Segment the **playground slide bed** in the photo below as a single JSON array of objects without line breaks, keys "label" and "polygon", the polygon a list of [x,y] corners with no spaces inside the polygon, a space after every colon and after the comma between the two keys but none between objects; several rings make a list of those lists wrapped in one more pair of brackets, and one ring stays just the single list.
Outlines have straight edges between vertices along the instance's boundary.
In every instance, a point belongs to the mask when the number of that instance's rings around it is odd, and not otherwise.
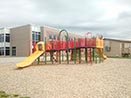
[{"label": "playground slide bed", "polygon": [[23,60],[25,58],[12,58],[8,57],[10,58],[0,58],[0,91],[4,91],[8,94],[18,94],[22,96],[28,96],[31,98],[131,98],[131,60],[129,59],[121,59],[109,58],[102,63],[94,64],[79,64],[73,65],[75,64],[69,65],[65,64],[59,65],[60,64],[49,65],[51,64],[45,65],[35,65],[22,69],[16,69],[16,68],[15,64]]}]

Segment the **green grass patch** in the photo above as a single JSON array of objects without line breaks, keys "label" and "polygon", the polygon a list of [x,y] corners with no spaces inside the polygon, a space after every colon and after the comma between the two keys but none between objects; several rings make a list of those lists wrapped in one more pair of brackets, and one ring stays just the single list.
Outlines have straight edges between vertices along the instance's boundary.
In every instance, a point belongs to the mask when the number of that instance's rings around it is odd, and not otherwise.
[{"label": "green grass patch", "polygon": [[17,94],[8,94],[4,91],[0,91],[0,98],[31,98],[29,97],[23,97]]}]

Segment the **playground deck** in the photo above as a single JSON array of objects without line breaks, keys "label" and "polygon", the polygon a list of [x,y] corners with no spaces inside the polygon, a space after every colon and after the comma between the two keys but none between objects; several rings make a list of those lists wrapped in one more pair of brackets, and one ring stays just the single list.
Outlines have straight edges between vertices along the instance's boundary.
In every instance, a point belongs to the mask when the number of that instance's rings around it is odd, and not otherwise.
[{"label": "playground deck", "polygon": [[15,58],[0,58],[0,90],[3,90],[9,93],[14,93],[19,94],[23,96],[29,96],[32,98],[131,98],[131,68],[130,63],[131,65],[131,60],[129,59],[112,59],[108,58],[105,62],[91,65],[91,64],[72,64],[66,65],[68,64],[46,65],[35,65],[28,68],[17,70],[19,69],[16,70],[15,64],[21,61],[26,58],[17,58],[13,57]]}]

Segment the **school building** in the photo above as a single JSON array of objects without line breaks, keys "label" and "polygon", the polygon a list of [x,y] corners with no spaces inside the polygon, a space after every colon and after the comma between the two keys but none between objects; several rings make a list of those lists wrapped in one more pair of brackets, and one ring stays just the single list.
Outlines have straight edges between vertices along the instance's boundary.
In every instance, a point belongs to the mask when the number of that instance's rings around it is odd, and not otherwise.
[{"label": "school building", "polygon": [[[46,37],[46,41],[49,41],[53,39],[53,40],[57,40],[60,30],[58,29],[46,26],[38,26],[32,25],[28,24],[30,25],[18,26],[20,27],[6,28],[0,28],[0,56],[28,56],[34,51],[32,50],[34,45],[35,44],[40,41],[44,41]],[[104,54],[108,56],[131,56],[131,41],[120,40],[105,38],[104,41]],[[77,34],[71,33],[69,31],[69,40],[74,39],[74,37],[79,38],[83,37],[84,38],[86,36],[82,36]],[[65,36],[66,34],[67,33],[63,32],[61,34],[61,39],[65,40]]]},{"label": "school building", "polygon": [[[46,41],[49,41],[53,39],[53,40],[57,40],[58,38],[59,32],[60,30],[58,29],[46,26],[38,27],[40,26],[30,25],[31,24],[27,25],[12,28],[8,29],[10,28],[1,28],[0,31],[0,56],[29,56],[32,52],[33,50],[32,49],[34,45],[35,44],[40,41],[44,41],[46,37]],[[83,37],[81,36],[76,34],[68,33],[69,35],[69,40],[74,38],[74,37],[78,38],[79,37]],[[67,33],[63,32],[62,31],[61,38],[61,39],[65,40],[65,34]]]},{"label": "school building", "polygon": [[128,57],[131,57],[131,41],[124,40],[120,40],[116,39],[105,38],[104,41],[104,54],[108,56],[112,56],[117,57],[115,56],[120,57],[126,57],[124,56]]}]

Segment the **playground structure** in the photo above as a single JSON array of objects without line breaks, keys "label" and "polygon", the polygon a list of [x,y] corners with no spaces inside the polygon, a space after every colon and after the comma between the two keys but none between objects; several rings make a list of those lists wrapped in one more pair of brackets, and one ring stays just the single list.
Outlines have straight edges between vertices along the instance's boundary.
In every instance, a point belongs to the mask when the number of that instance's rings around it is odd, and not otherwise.
[{"label": "playground structure", "polygon": [[[46,37],[44,42],[39,42],[35,45],[34,49],[35,49],[34,53],[33,53],[27,58],[22,62],[15,65],[19,68],[21,68],[29,66],[36,60],[37,60],[38,64],[41,62],[40,59],[40,57],[44,57],[44,64],[47,64],[48,59],[46,58],[48,57],[47,54],[51,55],[49,56],[50,60],[49,60],[52,64],[57,63],[61,64],[63,62],[66,60],[66,63],[69,64],[70,62],[74,62],[74,64],[78,63],[82,63],[84,61],[86,63],[93,63],[93,62],[97,63],[99,59],[99,62],[101,62],[105,59],[107,58],[103,53],[103,39],[98,37],[99,38],[92,37],[88,38],[88,35],[92,33],[87,33],[87,37],[83,38],[79,38],[77,39],[75,38],[71,40],[69,40],[68,33],[66,30],[61,30],[59,33],[58,40],[53,40],[53,39],[50,41],[46,41]],[[65,40],[61,39],[61,34],[62,32],[66,32],[66,35],[64,36]],[[82,54],[83,52],[83,56]]]}]

